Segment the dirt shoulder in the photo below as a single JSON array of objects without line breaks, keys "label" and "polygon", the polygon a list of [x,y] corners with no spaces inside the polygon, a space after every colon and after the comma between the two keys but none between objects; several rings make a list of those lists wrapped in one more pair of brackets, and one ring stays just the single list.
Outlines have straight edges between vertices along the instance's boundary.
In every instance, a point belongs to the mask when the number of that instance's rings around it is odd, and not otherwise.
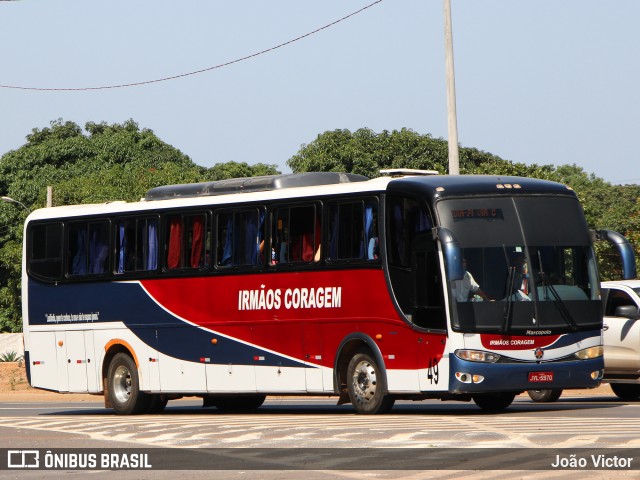
[{"label": "dirt shoulder", "polygon": [[[41,401],[80,402],[102,402],[102,396],[98,395],[80,394],[62,394],[33,388],[28,384],[25,367],[23,363],[10,362],[0,362],[0,402],[37,402]],[[563,395],[564,398],[579,396],[615,397],[608,384],[603,384],[599,387],[594,389],[572,390],[567,390]]]},{"label": "dirt shoulder", "polygon": [[25,402],[54,401],[69,402],[67,401],[80,402],[102,402],[102,396],[83,394],[63,394],[32,388],[28,383],[24,363],[12,362],[0,362],[0,402],[15,402],[20,403]]}]

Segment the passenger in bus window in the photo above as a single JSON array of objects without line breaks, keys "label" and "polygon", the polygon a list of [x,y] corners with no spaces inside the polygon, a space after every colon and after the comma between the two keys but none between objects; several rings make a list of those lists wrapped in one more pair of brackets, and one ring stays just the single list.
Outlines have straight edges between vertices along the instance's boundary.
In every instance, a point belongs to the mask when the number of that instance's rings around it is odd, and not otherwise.
[{"label": "passenger in bus window", "polygon": [[453,293],[456,301],[461,302],[474,301],[491,300],[480,288],[479,284],[475,280],[472,274],[467,269],[467,262],[465,258],[463,261],[464,277],[460,280],[456,280],[452,282]]}]

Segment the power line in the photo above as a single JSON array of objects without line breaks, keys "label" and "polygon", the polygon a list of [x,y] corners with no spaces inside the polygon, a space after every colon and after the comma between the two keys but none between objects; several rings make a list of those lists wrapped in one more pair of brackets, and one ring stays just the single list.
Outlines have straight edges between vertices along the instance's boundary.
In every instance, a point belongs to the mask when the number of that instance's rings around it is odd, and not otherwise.
[{"label": "power line", "polygon": [[112,85],[89,87],[77,87],[73,88],[69,87],[58,88],[46,87],[31,87],[16,85],[4,85],[0,84],[0,88],[36,91],[84,91],[114,89],[138,86],[178,79],[203,73],[235,64],[270,52],[286,46],[313,35],[331,27],[352,17],[366,10],[383,1],[384,0],[377,0],[351,13],[332,22],[307,33],[277,45],[248,55],[231,61],[198,70],[176,75],[151,80]]}]

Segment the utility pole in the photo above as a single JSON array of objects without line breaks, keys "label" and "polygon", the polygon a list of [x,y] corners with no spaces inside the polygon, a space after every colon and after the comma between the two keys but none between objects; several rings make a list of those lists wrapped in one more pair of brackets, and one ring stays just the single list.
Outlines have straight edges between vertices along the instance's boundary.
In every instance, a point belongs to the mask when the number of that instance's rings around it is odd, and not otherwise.
[{"label": "utility pole", "polygon": [[453,53],[451,10],[451,0],[444,0],[445,61],[446,71],[447,106],[448,116],[448,149],[449,171],[449,175],[459,175],[459,161],[458,142],[457,125],[456,104],[455,81]]}]

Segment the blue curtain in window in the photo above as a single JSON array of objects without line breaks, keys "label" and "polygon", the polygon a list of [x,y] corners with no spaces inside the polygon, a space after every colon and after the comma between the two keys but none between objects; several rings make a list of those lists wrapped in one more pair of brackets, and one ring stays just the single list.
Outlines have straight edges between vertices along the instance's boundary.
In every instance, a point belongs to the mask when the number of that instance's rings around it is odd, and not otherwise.
[{"label": "blue curtain in window", "polygon": [[242,265],[256,264],[259,257],[258,229],[258,217],[252,213],[246,213],[242,215],[241,226],[241,231],[245,234],[236,236],[236,240],[238,243],[238,254],[239,256],[237,264]]},{"label": "blue curtain in window", "polygon": [[104,273],[106,270],[106,261],[108,253],[108,246],[104,238],[106,233],[103,225],[95,225],[89,229],[91,229],[91,236],[89,244],[89,273]]},{"label": "blue curtain in window", "polygon": [[431,229],[431,225],[429,220],[424,209],[419,208],[416,213],[416,233],[425,232]]},{"label": "blue curtain in window", "polygon": [[121,222],[118,226],[118,235],[119,243],[118,254],[117,273],[124,273],[125,269],[126,248],[125,224]]},{"label": "blue curtain in window", "polygon": [[[374,250],[375,248],[373,242],[377,241],[377,238],[374,240],[374,235],[377,236],[377,232],[374,234],[373,230],[374,209],[372,205],[366,203],[364,212],[365,220],[364,243],[367,247],[367,259],[374,259]],[[364,258],[364,255],[361,256]]]},{"label": "blue curtain in window", "polygon": [[226,231],[226,235],[225,242],[223,248],[222,258],[219,264],[225,266],[231,264],[232,257],[233,251],[233,246],[232,242],[233,238],[233,216],[229,215],[227,220]]},{"label": "blue curtain in window", "polygon": [[71,273],[75,275],[81,275],[87,273],[87,268],[86,257],[87,253],[86,248],[86,228],[82,228],[77,231],[76,240],[77,251],[73,258],[72,263]]},{"label": "blue curtain in window", "polygon": [[147,223],[147,236],[148,246],[147,244],[146,270],[157,270],[157,252],[158,248],[157,227],[156,220],[152,220]]}]

